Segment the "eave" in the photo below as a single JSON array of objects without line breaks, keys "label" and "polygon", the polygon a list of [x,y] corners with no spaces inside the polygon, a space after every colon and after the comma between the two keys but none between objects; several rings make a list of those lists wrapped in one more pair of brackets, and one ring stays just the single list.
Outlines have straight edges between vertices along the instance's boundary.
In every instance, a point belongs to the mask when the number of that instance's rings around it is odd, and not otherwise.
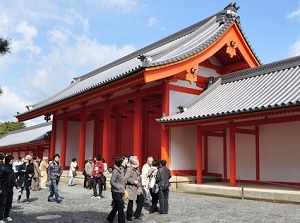
[{"label": "eave", "polygon": [[110,82],[105,85],[96,88],[82,93],[58,102],[49,105],[36,110],[27,112],[17,116],[19,122],[21,122],[41,116],[55,114],[58,110],[63,110],[72,106],[87,102],[94,99],[107,96],[119,91],[141,84],[144,84],[143,69],[134,74],[121,79],[114,82]]},{"label": "eave", "polygon": [[269,124],[273,124],[277,123],[286,122],[300,121],[300,106],[295,106],[291,107],[281,108],[276,109],[260,111],[256,111],[245,113],[233,114],[216,116],[207,118],[197,119],[187,119],[178,121],[168,122],[161,122],[162,126],[165,128],[188,127],[195,126],[203,127],[203,130],[215,130],[227,128],[231,126],[239,127],[246,126],[260,125]]}]

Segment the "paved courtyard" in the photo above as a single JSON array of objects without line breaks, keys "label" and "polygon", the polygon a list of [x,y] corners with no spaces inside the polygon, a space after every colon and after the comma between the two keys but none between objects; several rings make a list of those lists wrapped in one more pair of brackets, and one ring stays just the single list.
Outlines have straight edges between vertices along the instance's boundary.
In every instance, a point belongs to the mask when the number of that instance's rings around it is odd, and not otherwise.
[{"label": "paved courtyard", "polygon": [[[208,222],[212,223],[227,222],[233,223],[234,222],[270,222],[274,223],[278,222],[291,223],[300,222],[300,218],[299,205],[291,204],[285,204],[246,200],[189,194],[172,192],[170,194],[170,209],[168,215],[162,215],[148,214],[147,210],[143,208],[143,220],[138,220],[134,219],[133,223],[137,222],[154,223],[177,223]],[[31,201],[28,205],[24,202],[18,203],[16,201],[17,194],[15,192],[11,216],[14,222],[18,223],[41,222],[50,223],[54,222],[71,223],[87,223],[104,222],[111,209],[111,195],[109,191],[102,192],[106,198],[99,200],[90,198],[92,194],[92,190],[87,190],[79,186],[68,187],[66,183],[62,182],[59,186],[59,193],[64,200],[59,204],[54,202],[47,202],[48,190],[34,191],[31,192]],[[117,215],[114,222],[117,223]],[[22,199],[26,198],[23,193]]]}]

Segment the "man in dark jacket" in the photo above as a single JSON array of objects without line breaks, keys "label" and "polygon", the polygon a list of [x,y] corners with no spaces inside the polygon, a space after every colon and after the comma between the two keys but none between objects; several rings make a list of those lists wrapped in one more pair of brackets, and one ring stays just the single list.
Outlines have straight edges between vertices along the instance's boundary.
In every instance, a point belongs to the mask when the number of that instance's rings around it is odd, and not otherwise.
[{"label": "man in dark jacket", "polygon": [[168,214],[169,207],[168,203],[169,197],[169,185],[170,187],[169,179],[171,178],[171,174],[169,169],[166,166],[166,160],[161,160],[161,162],[160,162],[162,167],[160,168],[159,169],[157,173],[156,180],[159,186],[158,196],[159,198],[160,210],[160,214]]},{"label": "man in dark jacket", "polygon": [[49,202],[53,202],[53,196],[55,196],[57,204],[58,203],[59,203],[63,200],[59,197],[58,190],[58,186],[60,178],[63,172],[60,162],[60,158],[59,154],[55,154],[53,157],[53,161],[49,163],[48,172],[48,181],[50,189],[50,195],[48,196],[48,200]]},{"label": "man in dark jacket", "polygon": [[4,223],[3,219],[5,218],[8,222],[12,221],[12,219],[9,215],[12,206],[13,194],[13,187],[19,188],[16,181],[14,172],[12,168],[13,160],[14,162],[14,157],[11,155],[7,155],[5,158],[5,163],[1,165],[0,170],[0,195],[1,193],[0,200],[0,204],[1,202],[0,209],[0,223]]}]

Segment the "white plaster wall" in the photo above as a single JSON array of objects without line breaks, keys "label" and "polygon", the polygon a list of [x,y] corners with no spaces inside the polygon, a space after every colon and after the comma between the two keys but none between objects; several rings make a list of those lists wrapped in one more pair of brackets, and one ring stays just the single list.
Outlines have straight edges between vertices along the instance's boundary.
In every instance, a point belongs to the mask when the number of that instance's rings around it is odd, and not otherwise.
[{"label": "white plaster wall", "polygon": [[300,131],[300,122],[293,122],[289,123],[276,124],[260,126],[260,142],[261,176],[261,180],[264,181],[295,182],[300,182],[300,176],[299,172],[300,168],[300,139],[299,135]]},{"label": "white plaster wall", "polygon": [[169,110],[170,114],[173,114],[179,111],[177,108],[179,106],[185,105],[186,104],[192,100],[196,97],[199,95],[197,95],[185,93],[174,91],[170,91],[170,99]]},{"label": "white plaster wall", "polygon": [[[56,131],[56,136],[55,151],[55,155],[56,153],[60,154],[61,148],[61,143],[62,127],[62,120],[58,120],[57,122]],[[51,156],[50,158],[52,158]]]},{"label": "white plaster wall", "polygon": [[80,122],[72,121],[68,121],[67,136],[66,155],[65,165],[68,166],[69,166],[72,160],[72,158],[76,158],[78,160],[79,145],[80,131]]},{"label": "white plaster wall", "polygon": [[87,121],[86,136],[86,144],[85,159],[88,159],[89,157],[93,157],[93,150],[94,134],[94,121],[89,121],[88,123]]},{"label": "white plaster wall", "polygon": [[197,140],[196,127],[183,127],[181,128],[171,128],[170,131],[170,168],[173,170],[196,170],[196,155],[197,143],[196,145]]},{"label": "white plaster wall", "polygon": [[216,173],[223,174],[223,138],[219,137],[210,137],[212,136],[208,137],[208,172],[211,173]]},{"label": "white plaster wall", "polygon": [[[236,157],[236,179],[239,180],[256,180],[256,162],[255,149],[256,151],[255,144],[255,136],[253,135],[236,133],[235,135]],[[229,129],[227,129],[227,134],[226,132],[227,140],[227,178],[230,179],[230,140]],[[253,129],[253,127],[249,127],[251,128],[244,128],[247,129]]]},{"label": "white plaster wall", "polygon": [[200,66],[198,67],[198,71],[197,75],[199,76],[210,77],[216,77],[221,76],[217,73],[216,72],[216,71],[212,69]]},{"label": "white plaster wall", "polygon": [[198,89],[198,90],[202,89],[198,87],[195,83],[191,84],[189,81],[185,80],[179,80],[176,82],[171,82],[172,85],[180,86],[189,88],[194,89]]},{"label": "white plaster wall", "polygon": [[[236,179],[239,180],[256,180],[256,158],[255,137],[254,135],[244,134],[236,134]],[[230,168],[230,162],[229,164],[229,170]],[[229,176],[231,175],[226,175]]]}]

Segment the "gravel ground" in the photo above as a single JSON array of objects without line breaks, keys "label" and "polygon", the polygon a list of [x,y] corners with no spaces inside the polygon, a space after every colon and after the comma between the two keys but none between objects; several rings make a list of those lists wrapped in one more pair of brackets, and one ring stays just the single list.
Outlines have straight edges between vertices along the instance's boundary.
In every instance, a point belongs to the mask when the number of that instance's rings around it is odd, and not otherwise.
[{"label": "gravel ground", "polygon": [[[212,223],[227,222],[233,223],[236,222],[254,222],[291,223],[300,222],[300,218],[299,205],[293,204],[285,204],[246,200],[190,194],[171,192],[169,204],[170,208],[168,215],[163,215],[149,214],[147,209],[143,209],[143,215],[142,220],[135,219],[131,222],[160,223],[175,223],[208,222]],[[13,219],[13,222],[23,223],[36,222],[43,222],[48,223],[52,222],[75,223],[87,223],[104,222],[111,209],[111,194],[108,190],[103,192],[104,198],[100,200],[90,198],[92,194],[92,190],[87,190],[80,186],[69,187],[67,184],[62,182],[59,186],[59,194],[63,199],[62,203],[48,202],[47,199],[49,193],[47,189],[39,191],[32,191],[30,198],[31,202],[27,205],[26,202],[16,203],[17,193],[14,194],[13,208],[10,215]],[[114,222],[117,223],[117,215]],[[23,193],[22,199],[26,198]]]}]

